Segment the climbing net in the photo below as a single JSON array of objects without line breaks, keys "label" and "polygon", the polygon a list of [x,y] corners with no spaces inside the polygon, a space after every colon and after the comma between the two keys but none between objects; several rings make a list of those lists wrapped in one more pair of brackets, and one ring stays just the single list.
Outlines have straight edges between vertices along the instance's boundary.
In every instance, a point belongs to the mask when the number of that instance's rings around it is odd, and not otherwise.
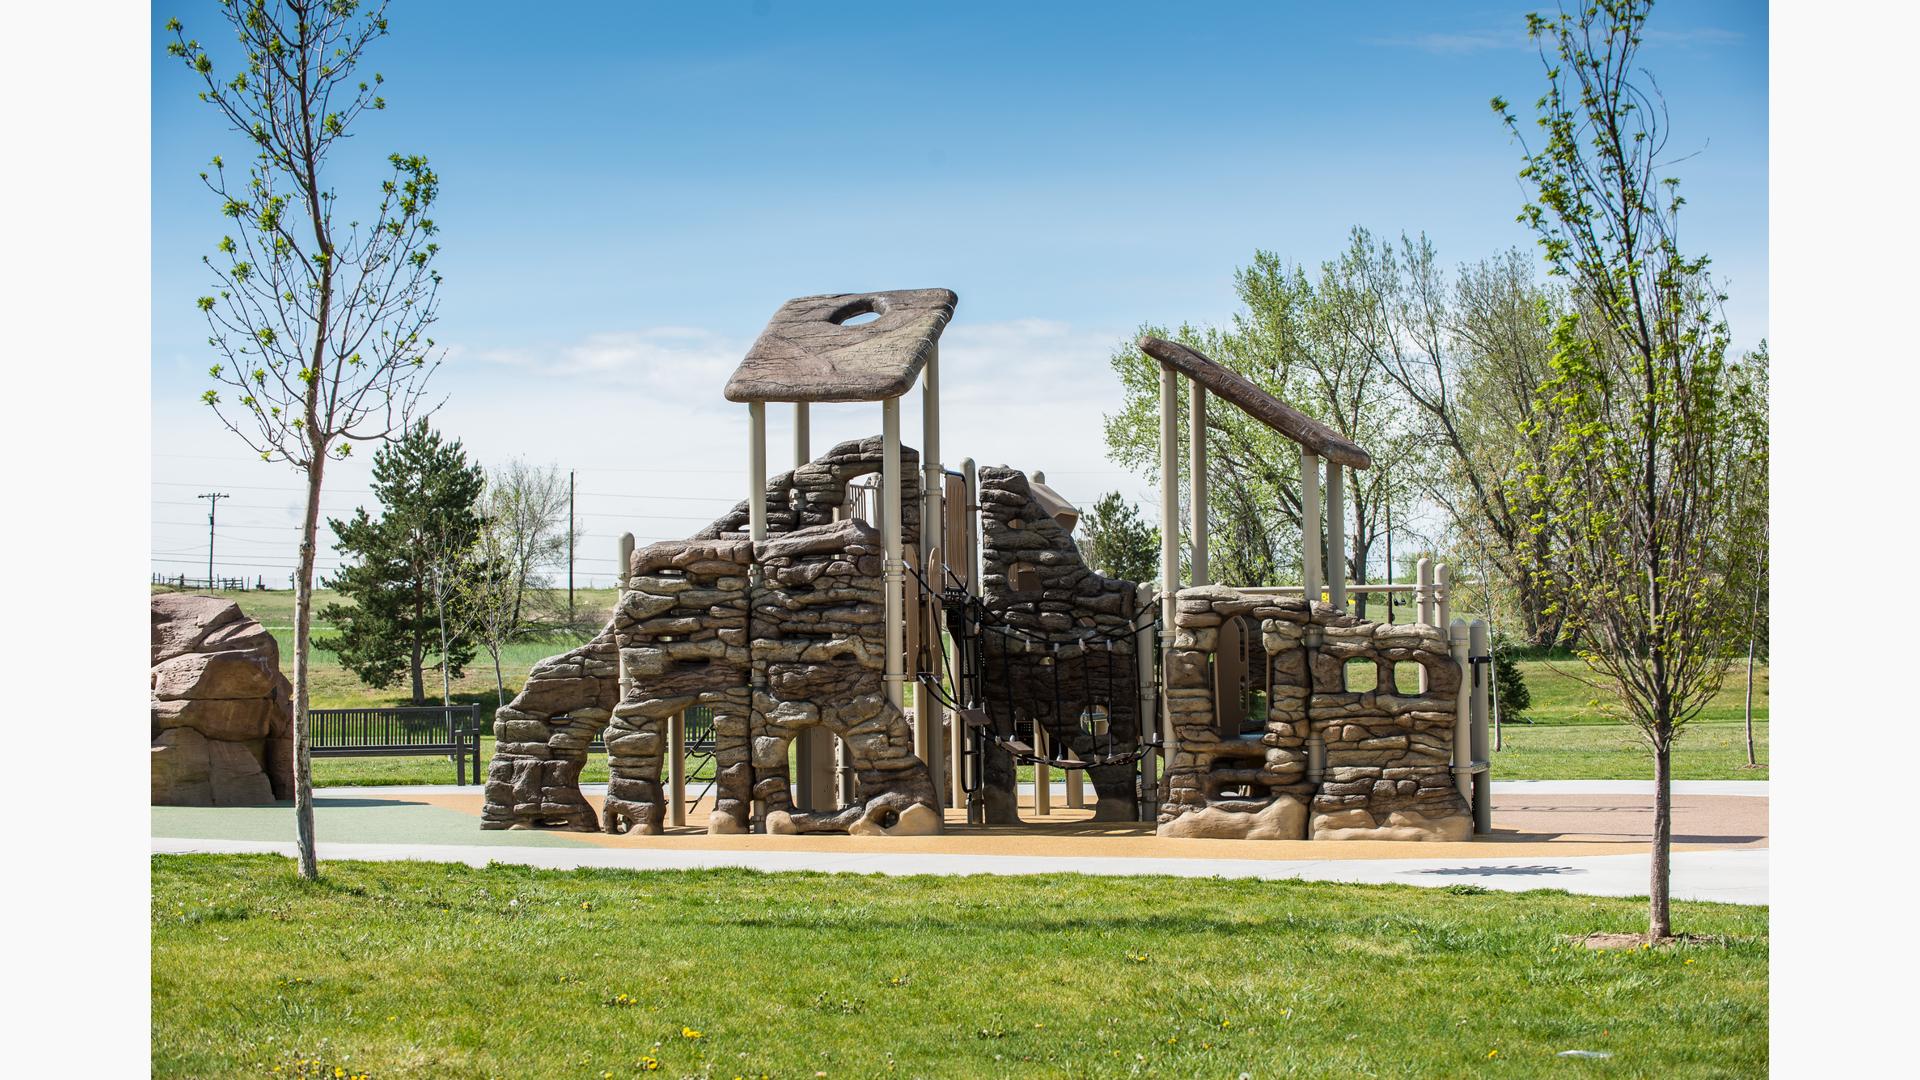
[{"label": "climbing net", "polygon": [[[1157,609],[1130,618],[1124,627],[1107,630],[1084,628],[1067,636],[1054,636],[1015,625],[988,607],[950,568],[945,571],[950,583],[937,591],[917,569],[908,565],[923,598],[935,599],[944,609],[955,653],[952,671],[955,693],[948,693],[935,672],[919,671],[917,685],[963,720],[977,741],[972,756],[981,761],[987,744],[1000,748],[1017,763],[1070,771],[1133,764],[1159,748],[1159,741],[1138,732],[1132,750],[1117,750],[1113,719],[1123,680],[1128,704],[1137,703],[1140,688],[1137,661],[1130,651],[1122,661],[1119,642],[1134,648],[1137,636],[1160,625]],[[1104,751],[1071,758],[1045,754],[1018,737],[1013,718],[1014,657],[1039,658],[1040,665],[1051,669],[1051,717],[1069,716],[1069,706],[1080,714],[1083,734],[1104,740]],[[1089,678],[1095,655],[1104,656],[1107,700],[1099,717],[1095,717],[1091,691],[1077,697],[1063,692],[1061,672],[1064,663],[1078,659]],[[999,685],[1007,689],[1008,724],[1003,726],[994,722],[994,703],[986,692],[991,657],[997,654],[1001,663]],[[1046,727],[1037,715],[1031,719],[1039,731]],[[998,642],[998,650],[986,648],[990,636]],[[969,792],[978,786],[977,779],[965,785]]]}]

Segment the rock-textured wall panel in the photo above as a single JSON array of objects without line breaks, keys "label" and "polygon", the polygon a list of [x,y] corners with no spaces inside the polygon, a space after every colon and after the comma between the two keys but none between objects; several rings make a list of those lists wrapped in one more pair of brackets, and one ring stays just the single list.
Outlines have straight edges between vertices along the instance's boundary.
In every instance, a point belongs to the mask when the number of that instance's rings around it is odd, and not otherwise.
[{"label": "rock-textured wall panel", "polygon": [[[659,833],[667,808],[662,779],[671,716],[701,704],[713,711],[716,743],[724,755],[741,757],[747,745],[749,707],[749,583],[752,543],[738,538],[661,542],[635,552],[611,624],[619,650],[623,690],[606,737],[611,775],[604,816],[606,832]],[[747,770],[722,767],[716,785],[717,805],[712,818],[740,826],[719,831],[745,831],[750,780]]]},{"label": "rock-textured wall panel", "polygon": [[[852,480],[882,471],[884,445],[880,435],[838,443],[827,454],[793,470],[770,477],[767,486],[767,529],[770,535],[830,524],[848,504],[847,489]],[[901,446],[902,529],[903,549],[915,549],[919,538],[920,486],[917,449]],[[740,539],[749,536],[749,507],[744,499],[725,515],[695,535],[693,539]]]},{"label": "rock-textured wall panel", "polygon": [[235,602],[212,597],[167,592],[151,597],[151,801],[153,805],[223,806],[263,804],[292,797],[291,687],[279,669],[277,643],[263,625],[245,616]]},{"label": "rock-textured wall panel", "polygon": [[[753,794],[765,807],[767,831],[775,833],[929,834],[944,828],[927,766],[914,754],[912,732],[903,713],[886,697],[884,682],[884,550],[880,535],[863,521],[853,519],[802,529],[762,541],[755,550],[765,583],[754,591],[752,629],[753,696],[750,766],[755,779]],[[838,811],[791,805],[788,747],[799,732],[818,725],[843,740],[855,775],[853,804]],[[719,755],[723,774],[745,763],[722,748]]]},{"label": "rock-textured wall panel", "polygon": [[[768,480],[768,538],[754,550],[745,501],[687,541],[662,542],[634,552],[613,617],[591,643],[536,665],[523,692],[495,714],[496,747],[486,786],[483,827],[660,832],[666,811],[663,777],[670,717],[695,705],[713,710],[717,774],[710,832],[745,832],[757,800],[770,831],[935,832],[942,826],[927,769],[912,753],[911,728],[884,696],[882,551],[878,535],[862,521],[844,520],[849,481],[880,471],[884,444],[878,436],[843,442],[810,464]],[[830,813],[790,805],[785,748],[795,733],[816,723],[842,737],[850,748],[856,779],[856,805]],[[609,790],[601,821],[578,789],[588,745],[604,727],[609,757]],[[902,447],[903,543],[918,542],[917,451]],[[764,583],[751,584],[757,563]]]},{"label": "rock-textured wall panel", "polygon": [[[1459,671],[1438,627],[1374,624],[1324,604],[1242,593],[1226,587],[1204,586],[1180,591],[1165,681],[1175,744],[1170,750],[1159,818],[1160,835],[1268,839],[1465,840],[1472,834],[1471,812],[1452,781],[1450,765]],[[1213,668],[1224,623],[1245,619],[1259,635],[1265,653],[1267,712],[1261,731],[1238,735],[1221,733],[1217,722]],[[1427,672],[1424,693],[1397,692],[1393,666],[1416,663]],[[1358,660],[1374,677],[1349,691],[1346,667]],[[1311,765],[1316,744],[1324,756],[1318,776]]]},{"label": "rock-textured wall panel", "polygon": [[482,829],[549,827],[591,831],[599,827],[596,814],[579,790],[579,776],[594,737],[605,727],[618,696],[618,664],[611,626],[584,645],[536,663],[519,695],[495,712],[496,743],[484,790]]},{"label": "rock-textured wall panel", "polygon": [[[1102,575],[1087,567],[1071,535],[1035,499],[1026,475],[1007,467],[982,467],[978,472],[983,565],[982,597],[986,606],[1012,633],[986,632],[982,644],[983,683],[988,714],[998,733],[1012,736],[1016,715],[1028,718],[1047,732],[1058,757],[1068,750],[1081,760],[1134,754],[1139,744],[1139,717],[1134,636],[1136,583]],[[1095,820],[1133,820],[1136,815],[1136,766],[1130,762],[1090,767],[1087,771],[1096,791]],[[1014,760],[1004,749],[988,745],[984,785],[987,823],[1017,823]],[[1108,734],[1094,735],[1082,719],[1095,714],[1105,720]]]}]

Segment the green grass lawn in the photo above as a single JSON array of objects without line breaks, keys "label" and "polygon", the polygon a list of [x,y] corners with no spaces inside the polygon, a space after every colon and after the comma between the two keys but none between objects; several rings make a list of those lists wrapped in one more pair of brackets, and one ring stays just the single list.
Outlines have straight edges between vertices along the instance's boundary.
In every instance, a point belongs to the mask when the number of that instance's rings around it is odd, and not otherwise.
[{"label": "green grass lawn", "polygon": [[[1578,660],[1522,660],[1520,666],[1534,699],[1526,723],[1503,724],[1503,748],[1494,755],[1495,779],[1652,779],[1652,762],[1632,728],[1622,723],[1608,691],[1591,685],[1593,678]],[[1721,692],[1681,735],[1674,755],[1677,779],[1768,779],[1768,668],[1757,668],[1755,691],[1757,768],[1746,768],[1743,727],[1744,666],[1736,665]],[[452,783],[455,766],[443,757],[320,759],[313,765],[318,786]],[[328,651],[315,650],[312,701],[319,708],[410,704],[407,687],[367,688]],[[508,696],[516,692],[535,662],[583,643],[591,632],[557,630],[506,648],[501,665]],[[284,668],[291,670],[291,591],[244,591],[218,594],[237,600],[248,614],[261,620],[281,641]],[[458,704],[478,702],[487,716],[498,704],[490,658],[482,651],[463,676],[454,682],[452,698]],[[616,600],[613,589],[577,590],[576,607],[582,622],[596,624]],[[590,783],[606,780],[605,755],[594,755],[582,777]],[[429,703],[438,703],[438,672],[426,676]],[[315,594],[318,608],[339,598],[324,589]],[[491,738],[484,740],[483,761],[491,756]]]},{"label": "green grass lawn", "polygon": [[[1589,952],[1568,937],[1644,928],[1644,901],[1318,883],[1075,876],[907,878],[721,871],[544,871],[508,866],[327,862],[321,883],[300,883],[285,859],[265,856],[152,857],[152,1073],[157,1076],[583,1077],[676,1076],[1456,1076],[1485,1073],[1656,1076],[1754,1076],[1768,1071],[1768,909],[1677,902],[1675,928],[1716,942],[1644,951]],[[1556,1058],[1564,1049],[1609,1053],[1609,1059]]]}]

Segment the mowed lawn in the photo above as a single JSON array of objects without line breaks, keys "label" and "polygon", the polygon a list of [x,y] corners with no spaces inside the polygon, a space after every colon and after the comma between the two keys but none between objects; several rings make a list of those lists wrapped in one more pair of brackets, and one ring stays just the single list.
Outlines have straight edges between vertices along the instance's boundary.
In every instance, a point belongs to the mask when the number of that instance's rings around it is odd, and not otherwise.
[{"label": "mowed lawn", "polygon": [[[1604,689],[1593,685],[1594,677],[1578,660],[1526,660],[1519,663],[1534,700],[1525,723],[1502,724],[1502,747],[1492,757],[1495,779],[1652,779],[1652,759]],[[1768,668],[1756,669],[1754,700],[1756,769],[1747,767],[1744,728],[1744,664],[1734,664],[1717,698],[1683,730],[1673,758],[1676,779],[1768,779]],[[320,786],[450,783],[456,778],[453,763],[440,757],[319,759],[314,762],[315,783]],[[329,652],[315,650],[312,701],[319,708],[411,704],[409,687],[379,689],[366,687]],[[515,693],[536,661],[575,647],[592,632],[555,630],[504,649],[502,671],[508,697]],[[235,599],[248,614],[261,620],[280,639],[284,670],[291,671],[292,594],[287,591],[244,591],[216,594]],[[485,717],[498,705],[490,657],[482,649],[463,677],[454,681],[452,699],[458,704],[480,703]],[[612,589],[576,591],[576,616],[582,624],[598,626],[617,598]],[[582,777],[589,783],[606,781],[605,755],[592,755]],[[439,703],[439,673],[430,670],[426,678],[428,703]],[[324,589],[317,594],[317,609],[339,599]],[[483,737],[483,761],[491,758],[492,739]],[[332,629],[319,625],[316,636]]]},{"label": "mowed lawn", "polygon": [[[328,862],[317,885],[298,882],[288,860],[266,856],[152,857],[152,1069],[154,1076],[589,1077],[1167,1076],[1457,1076],[1483,1073],[1654,1076],[1753,1076],[1767,1072],[1768,913],[1766,908],[1676,903],[1675,928],[1712,941],[1652,950],[1590,952],[1571,937],[1644,928],[1644,903],[1543,892],[1508,894],[1387,886],[1132,877],[891,877],[710,871],[543,871],[507,866]],[[1556,1057],[1569,1049],[1611,1057]]]}]

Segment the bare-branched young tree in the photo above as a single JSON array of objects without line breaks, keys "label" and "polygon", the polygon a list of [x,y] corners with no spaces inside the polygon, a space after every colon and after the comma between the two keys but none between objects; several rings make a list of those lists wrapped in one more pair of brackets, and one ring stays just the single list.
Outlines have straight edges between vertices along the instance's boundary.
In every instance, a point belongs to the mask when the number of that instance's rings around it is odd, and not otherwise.
[{"label": "bare-branched young tree", "polygon": [[1764,569],[1764,489],[1754,486],[1754,453],[1766,444],[1749,372],[1726,358],[1729,334],[1705,257],[1684,254],[1677,237],[1681,199],[1665,158],[1666,112],[1651,76],[1633,66],[1650,5],[1645,0],[1600,0],[1554,18],[1528,17],[1548,78],[1536,112],[1544,142],[1532,146],[1504,100],[1492,104],[1526,153],[1521,175],[1533,190],[1521,218],[1533,228],[1553,271],[1568,283],[1572,309],[1555,323],[1550,378],[1540,389],[1536,413],[1554,437],[1526,466],[1525,491],[1544,506],[1542,528],[1553,527],[1551,561],[1539,580],[1578,632],[1581,655],[1616,691],[1624,712],[1653,752],[1655,785],[1648,936],[1653,942],[1670,936],[1671,754],[1675,738],[1716,692],[1749,637],[1751,586]]},{"label": "bare-branched young tree", "polygon": [[555,466],[537,467],[517,459],[491,472],[482,502],[482,523],[465,554],[466,570],[452,577],[460,594],[458,603],[473,637],[487,649],[494,665],[498,703],[506,703],[501,657],[503,648],[526,632],[533,615],[530,598],[545,585],[544,570],[565,553],[568,487]]},{"label": "bare-branched young tree", "polygon": [[310,627],[316,536],[327,461],[348,456],[355,442],[391,439],[422,412],[422,394],[441,356],[426,332],[437,316],[436,225],[429,215],[440,183],[424,156],[391,154],[388,173],[361,214],[347,217],[328,181],[328,162],[365,112],[384,110],[380,76],[357,73],[370,45],[389,32],[384,3],[366,5],[350,0],[223,0],[221,10],[237,40],[238,55],[219,58],[172,18],[168,50],[203,82],[200,98],[217,110],[249,146],[244,167],[233,169],[218,155],[202,178],[230,225],[206,261],[215,290],[196,301],[211,326],[212,386],[202,397],[223,423],[264,460],[286,462],[304,474],[306,495],[295,579],[294,717],[296,826],[301,876],[317,877],[308,732]]}]

